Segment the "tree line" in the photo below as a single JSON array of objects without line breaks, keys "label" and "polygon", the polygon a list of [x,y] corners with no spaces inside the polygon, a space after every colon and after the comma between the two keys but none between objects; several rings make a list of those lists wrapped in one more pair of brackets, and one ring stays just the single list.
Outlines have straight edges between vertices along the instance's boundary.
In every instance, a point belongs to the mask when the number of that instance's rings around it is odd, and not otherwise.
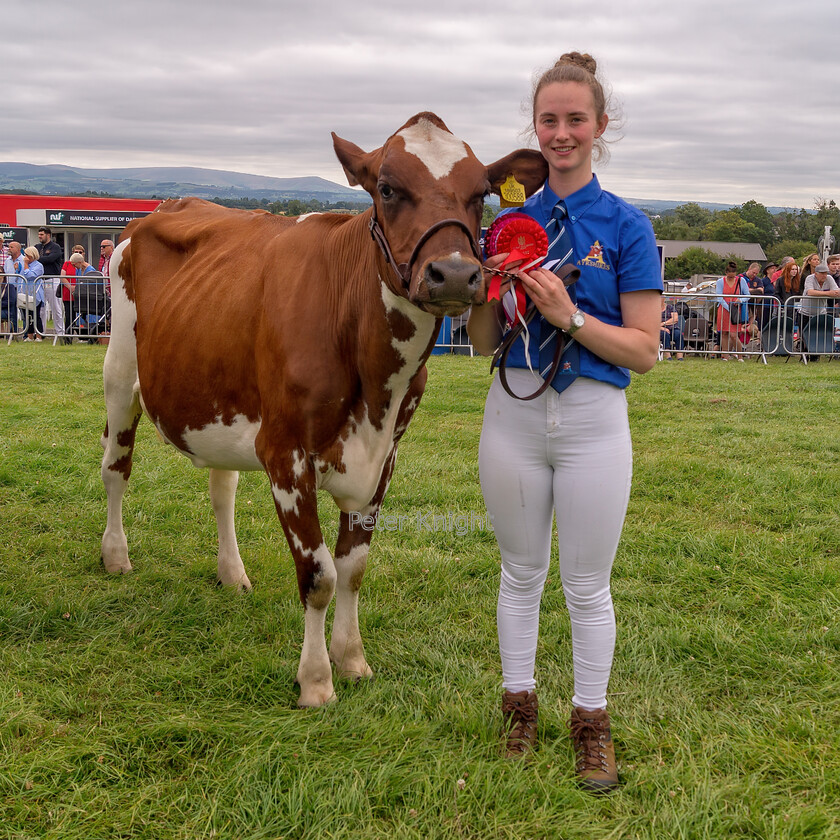
[{"label": "tree line", "polygon": [[[312,199],[308,200],[288,199],[276,201],[269,201],[265,199],[226,199],[215,197],[213,201],[223,206],[244,209],[264,209],[274,214],[281,215],[296,216],[313,212],[343,212],[356,213],[363,212],[371,206],[371,202],[353,202],[342,200],[333,203]],[[487,227],[499,212],[499,207],[485,204],[482,220],[482,227]]]},{"label": "tree line", "polygon": [[271,201],[264,199],[238,198],[234,199],[215,197],[211,201],[226,207],[242,209],[262,209],[276,215],[298,216],[314,212],[334,212],[355,213],[362,212],[371,206],[370,202],[356,202],[345,200],[341,200],[334,202],[326,202],[315,199],[302,200],[298,199],[286,199]]},{"label": "tree line", "polygon": [[[752,200],[730,210],[713,211],[692,203],[685,204],[657,216],[647,210],[657,238],[682,241],[753,242],[760,244],[770,260],[779,263],[784,256],[792,256],[798,261],[814,251],[826,225],[830,225],[835,236],[840,240],[840,209],[834,201],[818,197],[811,212],[802,209],[771,214],[763,204]],[[721,274],[724,264],[732,256],[722,257],[701,246],[687,250],[679,257],[667,260],[665,270],[666,279],[684,278],[700,273]]]}]

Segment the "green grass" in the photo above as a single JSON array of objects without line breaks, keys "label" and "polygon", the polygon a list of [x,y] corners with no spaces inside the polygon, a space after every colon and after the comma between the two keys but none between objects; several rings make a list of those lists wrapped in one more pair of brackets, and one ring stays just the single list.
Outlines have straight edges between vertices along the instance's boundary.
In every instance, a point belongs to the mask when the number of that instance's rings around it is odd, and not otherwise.
[{"label": "green grass", "polygon": [[[840,364],[726,364],[696,359],[660,365],[628,390],[635,449],[635,486],[612,581],[620,634],[609,700],[624,787],[600,800],[576,790],[565,724],[571,691],[569,627],[555,565],[544,596],[538,665],[541,749],[528,766],[500,758],[500,679],[495,626],[498,557],[492,533],[407,530],[377,532],[361,597],[360,623],[375,681],[337,684],[338,703],[317,711],[297,711],[294,679],[304,630],[292,565],[263,474],[242,474],[237,504],[239,541],[254,591],[245,597],[215,588],[215,528],[202,473],[160,443],[144,420],[124,514],[134,574],[107,577],[98,560],[105,514],[99,467],[104,416],[100,377],[104,347],[14,344],[0,352],[0,838],[565,838],[579,840],[614,838],[840,838],[840,520],[840,447],[836,445],[840,400]],[[487,359],[433,357],[427,393],[403,443],[385,512],[405,516],[450,511],[483,512],[475,458],[488,377]],[[326,497],[321,505],[327,533],[334,535],[337,516]]]}]

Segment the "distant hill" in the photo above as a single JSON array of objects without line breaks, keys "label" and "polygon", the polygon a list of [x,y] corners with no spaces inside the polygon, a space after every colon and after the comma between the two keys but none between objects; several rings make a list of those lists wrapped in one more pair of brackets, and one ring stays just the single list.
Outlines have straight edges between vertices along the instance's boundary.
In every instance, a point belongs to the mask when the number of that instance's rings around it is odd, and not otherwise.
[{"label": "distant hill", "polygon": [[665,212],[687,203],[694,203],[705,209],[716,211],[729,210],[738,205],[729,204],[700,202],[695,202],[688,199],[684,201],[658,200],[650,199],[625,198],[629,203],[637,207],[651,212],[655,214]]},{"label": "distant hill", "polygon": [[[0,162],[0,190],[8,192],[31,192],[56,195],[78,194],[86,192],[105,192],[118,197],[143,198],[161,198],[191,195],[203,198],[247,198],[271,201],[294,199],[305,201],[313,199],[331,203],[342,201],[369,203],[371,199],[365,191],[337,184],[318,177],[279,178],[219,170],[190,167],[164,167],[89,169],[56,164],[39,165],[17,162]],[[692,200],[677,201],[629,198],[631,204],[655,214],[671,210]],[[700,206],[714,211],[731,209],[735,204],[696,202]],[[791,208],[767,207],[774,214]],[[498,198],[491,197],[490,204],[498,205]]]},{"label": "distant hill", "polygon": [[16,162],[1,162],[0,167],[0,190],[8,192],[32,192],[57,195],[76,194],[87,192],[105,192],[115,196],[132,198],[171,197],[190,195],[205,198],[251,198],[271,201],[287,199],[316,200],[333,203],[338,201],[369,202],[370,198],[366,192],[337,184],[318,177],[279,178],[192,167],[163,167],[108,169],[88,169],[58,165],[38,165]]},{"label": "distant hill", "polygon": [[[693,203],[711,211],[721,211],[728,210],[741,205],[694,201],[690,199],[676,201],[672,200],[660,200],[648,199],[626,198],[628,202],[637,207],[653,214],[659,214],[689,203]],[[773,215],[784,212],[794,212],[800,208],[774,206],[767,206],[767,210]]]}]

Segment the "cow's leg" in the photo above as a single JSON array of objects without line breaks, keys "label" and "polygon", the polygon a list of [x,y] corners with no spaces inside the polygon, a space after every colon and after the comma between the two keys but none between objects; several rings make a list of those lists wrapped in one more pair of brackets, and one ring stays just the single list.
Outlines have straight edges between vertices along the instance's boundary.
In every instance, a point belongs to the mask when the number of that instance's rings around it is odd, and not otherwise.
[{"label": "cow's leg", "polygon": [[295,557],[300,597],[305,609],[304,641],[296,679],[300,687],[299,707],[316,707],[335,700],[331,668],[325,641],[325,626],[326,612],[335,590],[336,572],[332,557],[324,542],[311,554],[305,552],[302,561]]},{"label": "cow's leg", "polygon": [[339,677],[353,679],[371,677],[373,672],[366,662],[363,645],[358,625],[358,596],[366,566],[372,533],[370,527],[364,527],[364,523],[371,521],[363,517],[375,515],[366,510],[366,515],[352,518],[346,513],[341,513],[338,539],[336,544],[335,561],[337,575],[335,612],[329,654],[331,661],[335,664]]},{"label": "cow's leg", "polygon": [[366,566],[373,531],[368,523],[376,519],[390,483],[396,460],[398,440],[404,430],[417,403],[413,401],[403,423],[397,426],[397,437],[384,467],[375,496],[367,508],[351,519],[349,514],[341,513],[335,556],[337,572],[336,603],[329,657],[336,666],[339,676],[351,679],[371,678],[373,673],[366,660],[358,622],[358,598]]},{"label": "cow's leg", "polygon": [[295,562],[300,600],[304,607],[304,641],[296,680],[300,686],[299,707],[318,707],[335,699],[330,662],[325,642],[325,622],[327,609],[335,591],[336,571],[332,556],[324,541],[318,517],[317,500],[314,477],[303,465],[301,459],[282,465],[281,469],[268,467],[276,508]]},{"label": "cow's leg", "polygon": [[251,586],[239,553],[235,530],[235,497],[239,476],[239,472],[210,468],[209,473],[209,492],[216,520],[218,533],[218,562],[217,571],[219,583],[225,586],[234,586],[243,591],[250,590]]},{"label": "cow's leg", "polygon": [[[134,329],[135,309],[126,296],[120,282],[112,285],[113,313],[113,329],[104,365],[103,374],[107,421],[101,443],[104,449],[101,473],[107,496],[107,524],[102,540],[101,555],[106,571],[113,573],[124,573],[132,571],[122,519],[122,502],[131,471],[136,429],[141,413],[137,382],[137,365]],[[112,276],[116,277],[116,265],[112,258]]]}]

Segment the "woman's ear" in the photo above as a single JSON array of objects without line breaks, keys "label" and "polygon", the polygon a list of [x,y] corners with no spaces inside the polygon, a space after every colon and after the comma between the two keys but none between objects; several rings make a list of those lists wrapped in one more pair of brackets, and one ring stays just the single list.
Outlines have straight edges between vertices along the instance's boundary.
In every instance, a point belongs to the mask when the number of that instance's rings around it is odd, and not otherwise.
[{"label": "woman's ear", "polygon": [[595,136],[596,138],[600,138],[606,130],[609,120],[609,116],[606,114],[604,114],[598,124]]}]

